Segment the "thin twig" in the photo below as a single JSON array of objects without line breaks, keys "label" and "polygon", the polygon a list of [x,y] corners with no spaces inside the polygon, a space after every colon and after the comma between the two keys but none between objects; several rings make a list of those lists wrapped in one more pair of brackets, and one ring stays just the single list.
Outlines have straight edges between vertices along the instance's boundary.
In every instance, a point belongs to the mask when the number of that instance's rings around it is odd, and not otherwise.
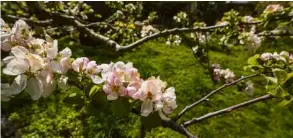
[{"label": "thin twig", "polygon": [[187,106],[174,118],[172,119],[175,121],[176,121],[181,117],[188,111],[194,107],[195,106],[207,100],[209,97],[225,88],[233,85],[243,80],[258,76],[260,74],[252,74],[254,75],[245,76],[247,77],[242,77],[230,83],[227,83],[216,89],[212,91],[204,97],[197,101]]},{"label": "thin twig", "polygon": [[13,20],[19,20],[20,19],[30,24],[41,26],[48,26],[52,25],[53,21],[52,19],[45,20],[41,21],[36,21],[31,19],[18,17],[13,15],[2,15],[5,17],[9,18]]},{"label": "thin twig", "polygon": [[231,111],[247,106],[252,104],[255,103],[269,99],[273,98],[274,97],[269,94],[265,95],[264,95],[260,97],[254,98],[256,99],[249,100],[245,102],[235,105],[229,107],[224,109],[209,113],[200,117],[191,119],[191,120],[184,122],[183,125],[185,127],[187,127],[193,124],[204,120],[212,117],[220,115],[231,112]]}]

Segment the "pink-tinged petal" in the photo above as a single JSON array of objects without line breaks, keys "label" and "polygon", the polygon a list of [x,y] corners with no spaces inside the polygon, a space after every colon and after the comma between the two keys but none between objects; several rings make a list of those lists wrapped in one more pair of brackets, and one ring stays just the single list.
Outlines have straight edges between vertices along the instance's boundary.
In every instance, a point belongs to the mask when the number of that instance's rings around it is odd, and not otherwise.
[{"label": "pink-tinged petal", "polygon": [[143,96],[141,89],[140,89],[130,97],[133,97],[131,98],[143,100],[146,98],[143,98],[142,94]]},{"label": "pink-tinged petal", "polygon": [[113,85],[118,86],[119,86],[123,85],[122,81],[117,78],[113,78],[114,80],[113,84],[114,83]]},{"label": "pink-tinged petal", "polygon": [[153,102],[151,100],[147,99],[144,101],[143,102],[141,106],[141,115],[144,116],[148,116],[152,111],[153,113]]},{"label": "pink-tinged petal", "polygon": [[30,78],[27,83],[27,90],[29,94],[33,100],[36,100],[40,98],[43,92],[42,85],[39,80],[34,77],[32,78]]},{"label": "pink-tinged petal", "polygon": [[65,57],[60,60],[60,64],[62,68],[60,69],[62,69],[62,73],[60,74],[64,74],[68,72],[67,71],[71,68],[70,58],[69,57]]},{"label": "pink-tinged petal", "polygon": [[127,87],[127,91],[129,96],[131,97],[135,96],[134,95],[137,91],[138,90],[134,87]]},{"label": "pink-tinged petal", "polygon": [[104,82],[104,80],[100,77],[96,75],[91,75],[91,80],[92,78],[93,83],[98,84],[100,84]]},{"label": "pink-tinged petal", "polygon": [[81,72],[85,70],[87,65],[89,61],[89,59],[85,57],[80,57],[82,58],[77,58],[74,62],[73,60],[72,66],[73,70],[77,72]]},{"label": "pink-tinged petal", "polygon": [[111,92],[111,86],[107,84],[104,84],[103,87],[103,91],[107,94]]},{"label": "pink-tinged petal", "polygon": [[118,99],[118,94],[114,92],[110,92],[112,93],[107,94],[107,99],[110,100],[114,100]]},{"label": "pink-tinged petal", "polygon": [[86,73],[89,74],[93,74],[91,75],[96,74],[100,72],[100,70],[97,65],[96,62],[97,61],[90,61],[87,65],[86,69]]},{"label": "pink-tinged petal", "polygon": [[166,116],[160,109],[158,112],[160,117],[161,117],[162,120],[166,120],[167,121],[171,119],[167,117]]},{"label": "pink-tinged petal", "polygon": [[38,55],[34,54],[29,54],[26,56],[29,62],[30,68],[30,69],[32,72],[36,72],[41,69],[42,69],[44,65],[44,61],[43,58]]}]

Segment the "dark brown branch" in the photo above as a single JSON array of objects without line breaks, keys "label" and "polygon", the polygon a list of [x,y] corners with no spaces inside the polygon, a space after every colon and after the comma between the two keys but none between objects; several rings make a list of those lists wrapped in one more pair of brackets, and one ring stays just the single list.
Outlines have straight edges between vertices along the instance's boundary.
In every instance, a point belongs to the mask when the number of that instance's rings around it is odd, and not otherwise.
[{"label": "dark brown branch", "polygon": [[175,121],[176,121],[181,117],[188,111],[194,107],[195,106],[207,100],[208,100],[209,97],[225,88],[233,85],[243,80],[258,76],[260,74],[252,74],[254,75],[245,76],[247,77],[242,77],[230,83],[227,83],[216,89],[212,91],[204,97],[197,101],[187,106],[174,118],[172,119]]},{"label": "dark brown branch", "polygon": [[232,111],[240,108],[245,107],[254,103],[255,103],[269,99],[273,98],[274,97],[269,94],[265,95],[264,95],[260,97],[254,98],[256,99],[249,100],[245,102],[235,105],[232,106],[224,109],[209,113],[200,117],[191,119],[191,120],[184,122],[183,125],[185,127],[187,127],[193,124],[204,120],[212,117],[220,115],[231,112]]},{"label": "dark brown branch", "polygon": [[[182,126],[184,125],[180,125],[174,121],[170,120],[171,121],[162,120],[162,126],[166,128],[169,128],[177,132],[178,132],[183,135],[189,138],[198,138],[192,134],[184,127]],[[132,108],[131,111],[133,113],[140,116],[140,111],[136,110],[138,109]]]}]

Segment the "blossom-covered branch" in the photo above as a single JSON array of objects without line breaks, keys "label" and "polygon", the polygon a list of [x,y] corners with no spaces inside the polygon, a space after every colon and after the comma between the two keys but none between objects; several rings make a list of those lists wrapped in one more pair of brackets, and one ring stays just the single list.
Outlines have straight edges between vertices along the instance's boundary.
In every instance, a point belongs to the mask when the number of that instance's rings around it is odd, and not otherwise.
[{"label": "blossom-covered branch", "polygon": [[177,120],[184,115],[184,114],[195,106],[205,101],[211,96],[220,91],[223,90],[223,89],[236,84],[237,83],[243,80],[244,80],[254,77],[258,76],[260,74],[252,74],[254,75],[245,76],[247,77],[242,77],[236,80],[229,83],[227,83],[216,89],[212,91],[204,97],[197,101],[187,106],[174,118],[172,119],[176,121]]},{"label": "blossom-covered branch", "polygon": [[232,111],[240,108],[245,107],[252,104],[262,101],[273,98],[270,94],[266,94],[268,95],[264,95],[260,97],[254,98],[256,99],[249,100],[245,102],[235,105],[232,106],[224,109],[222,109],[218,111],[212,112],[197,118],[193,118],[192,120],[187,121],[183,123],[183,126],[187,127],[191,125],[192,124],[199,122],[212,117],[220,115],[231,112]]}]

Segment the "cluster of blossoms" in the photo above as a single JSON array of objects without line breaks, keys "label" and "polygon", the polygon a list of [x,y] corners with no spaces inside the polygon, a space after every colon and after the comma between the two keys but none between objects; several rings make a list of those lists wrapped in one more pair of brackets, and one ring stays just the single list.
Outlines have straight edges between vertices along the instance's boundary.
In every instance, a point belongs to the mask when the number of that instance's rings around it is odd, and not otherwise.
[{"label": "cluster of blossoms", "polygon": [[143,26],[141,30],[141,37],[144,37],[152,34],[158,32],[157,28],[156,30],[152,25],[145,25],[147,26]]},{"label": "cluster of blossoms", "polygon": [[[147,116],[153,112],[158,111],[159,115],[164,119],[170,119],[165,116],[171,113],[177,106],[176,101],[175,88],[171,87],[167,89],[167,84],[158,78],[152,77],[146,80],[141,79],[137,69],[132,66],[134,65],[130,62],[126,64],[121,62],[97,65],[95,61],[91,61],[86,57],[82,57],[75,59],[71,58],[72,53],[70,49],[66,48],[59,52],[58,49],[57,41],[52,39],[48,36],[46,36],[46,40],[35,38],[26,23],[22,20],[18,20],[12,29],[1,30],[1,49],[11,53],[10,55],[4,58],[2,62],[4,63],[3,73],[10,76],[16,76],[12,84],[6,83],[1,85],[1,101],[8,101],[10,98],[26,89],[33,100],[37,100],[42,96],[47,98],[55,89],[57,85],[60,88],[66,88],[68,77],[66,77],[66,73],[70,70],[77,73],[82,76],[82,79],[86,77],[92,80],[93,83],[98,84],[102,84],[104,92],[107,94],[107,99],[111,101],[122,97],[129,98],[133,100],[138,100],[142,102],[141,109],[141,116]],[[3,19],[0,23],[4,23]],[[1,27],[6,25],[1,24]]]},{"label": "cluster of blossoms", "polygon": [[261,43],[261,37],[260,37],[255,33],[256,31],[256,26],[254,26],[256,25],[252,26],[249,32],[243,32],[239,37],[240,41],[241,40],[240,42],[241,44],[245,44],[245,47],[249,50],[247,51],[254,52],[260,47]]},{"label": "cluster of blossoms", "polygon": [[175,22],[180,23],[187,20],[187,14],[184,12],[180,12],[175,16],[174,15],[173,20],[175,20]]},{"label": "cluster of blossoms", "polygon": [[263,53],[260,57],[261,60],[266,62],[269,61],[273,60],[278,61],[283,61],[285,63],[293,63],[293,54],[288,55],[290,54],[289,53],[285,51],[282,51],[282,53],[281,51],[279,55],[277,52],[271,53]]},{"label": "cluster of blossoms", "polygon": [[225,83],[233,82],[235,79],[235,74],[229,69],[221,69],[220,65],[218,64],[214,64],[212,65],[213,73],[214,80],[219,81],[221,81],[223,79],[227,82]]},{"label": "cluster of blossoms", "polygon": [[170,114],[177,106],[176,101],[175,88],[171,87],[166,90],[167,84],[158,78],[152,77],[146,80],[141,79],[139,74],[137,70],[130,62],[126,64],[122,62],[116,62],[118,63],[102,64],[101,67],[101,74],[102,78],[105,82],[103,86],[103,90],[107,95],[107,100],[116,100],[119,96],[124,97],[128,97],[133,99],[142,101],[141,110],[141,115],[147,116],[154,111],[158,111],[160,116],[164,119],[168,119],[164,114]]},{"label": "cluster of blossoms", "polygon": [[250,16],[244,16],[243,18],[244,22],[250,23],[253,22],[254,18]]},{"label": "cluster of blossoms", "polygon": [[170,35],[167,39],[166,44],[168,45],[172,45],[172,44],[176,45],[180,45],[180,44],[182,40],[182,38],[178,35]]},{"label": "cluster of blossoms", "polygon": [[[68,47],[58,53],[57,41],[52,39],[48,36],[46,36],[46,40],[42,39],[34,38],[32,32],[24,21],[18,20],[10,31],[1,30],[1,39],[1,50],[5,51],[10,52],[9,56],[5,57],[2,61],[5,66],[3,69],[4,74],[12,76],[16,76],[12,84],[2,84],[1,91],[2,89],[1,98],[3,100],[8,100],[14,95],[19,93],[26,88],[32,99],[36,100],[40,98],[41,96],[46,97],[54,90],[58,81],[58,85],[63,86],[63,82],[67,80],[63,76],[61,80],[57,79],[57,83],[53,78],[55,73],[61,74],[65,74],[71,66],[70,63],[71,50]],[[5,22],[1,19],[1,26],[5,26]]]},{"label": "cluster of blossoms", "polygon": [[264,11],[264,13],[268,14],[273,13],[280,12],[284,11],[284,7],[278,4],[271,4],[273,5],[268,5]]}]

